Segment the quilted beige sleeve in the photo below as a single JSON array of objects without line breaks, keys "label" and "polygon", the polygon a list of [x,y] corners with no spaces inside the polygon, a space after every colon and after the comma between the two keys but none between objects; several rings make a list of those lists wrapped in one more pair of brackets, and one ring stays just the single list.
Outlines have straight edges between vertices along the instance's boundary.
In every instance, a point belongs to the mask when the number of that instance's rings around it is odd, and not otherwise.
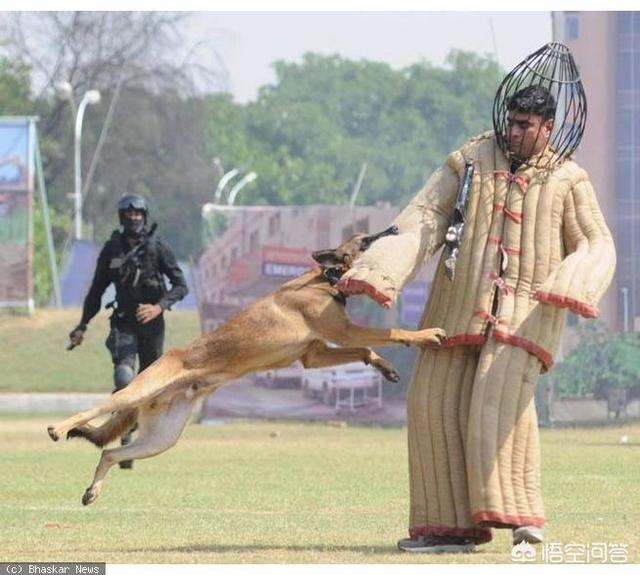
[{"label": "quilted beige sleeve", "polygon": [[406,208],[401,212],[393,222],[399,229],[399,234],[395,236],[387,236],[378,240],[357,259],[338,284],[338,288],[346,293],[355,294],[365,293],[381,305],[389,307],[394,303],[399,292],[405,284],[416,275],[420,268],[443,244],[446,231],[450,223],[457,195],[458,177],[456,172],[446,164],[435,172]]},{"label": "quilted beige sleeve", "polygon": [[534,297],[542,302],[567,308],[587,318],[593,318],[599,315],[597,304],[612,280],[616,263],[616,256],[614,243],[601,211],[591,184],[585,177],[576,183],[565,198],[563,223],[564,227],[564,239],[567,256],[535,293]]}]

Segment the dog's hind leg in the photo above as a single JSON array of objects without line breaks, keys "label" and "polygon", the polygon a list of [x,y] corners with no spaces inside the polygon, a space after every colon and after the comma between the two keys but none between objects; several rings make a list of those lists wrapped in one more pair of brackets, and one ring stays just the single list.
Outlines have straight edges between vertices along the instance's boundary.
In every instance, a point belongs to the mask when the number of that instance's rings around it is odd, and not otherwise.
[{"label": "dog's hind leg", "polygon": [[142,372],[126,387],[109,396],[103,403],[96,407],[75,415],[54,426],[48,426],[48,434],[55,442],[65,436],[67,432],[74,428],[85,424],[96,417],[106,413],[136,407],[166,390],[167,387],[176,384],[180,385],[180,380],[195,377],[194,370],[184,370],[183,365],[184,352],[180,350],[172,350],[163,356]]},{"label": "dog's hind leg", "polygon": [[312,344],[300,359],[305,368],[315,368],[331,366],[360,361],[372,366],[379,370],[387,380],[394,382],[399,381],[399,375],[392,365],[372,350],[368,348],[335,348],[327,346],[324,342],[318,341]]},{"label": "dog's hind leg", "polygon": [[98,427],[87,424],[73,428],[67,434],[67,438],[81,437],[89,441],[98,447],[102,447],[128,431],[135,425],[138,411],[136,407],[131,409],[123,409],[116,412],[104,423]]},{"label": "dog's hind leg", "polygon": [[138,421],[139,428],[138,435],[134,441],[127,445],[103,451],[91,485],[86,490],[82,498],[82,504],[87,505],[96,500],[101,491],[105,477],[110,468],[121,461],[148,458],[159,454],[171,448],[178,440],[188,421],[197,398],[192,396],[188,398],[183,394],[172,397],[170,403],[160,403],[155,407],[148,405],[141,406]]}]

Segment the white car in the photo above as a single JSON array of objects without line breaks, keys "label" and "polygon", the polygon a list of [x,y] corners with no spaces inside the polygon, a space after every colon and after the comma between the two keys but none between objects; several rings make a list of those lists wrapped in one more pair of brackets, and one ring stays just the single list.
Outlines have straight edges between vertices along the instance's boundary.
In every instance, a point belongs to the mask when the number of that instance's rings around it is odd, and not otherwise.
[{"label": "white car", "polygon": [[305,369],[302,385],[303,393],[306,397],[313,397],[320,398],[325,405],[334,406],[338,409],[346,405],[351,409],[374,401],[381,407],[382,374],[375,369],[361,362],[356,362],[327,368]]}]

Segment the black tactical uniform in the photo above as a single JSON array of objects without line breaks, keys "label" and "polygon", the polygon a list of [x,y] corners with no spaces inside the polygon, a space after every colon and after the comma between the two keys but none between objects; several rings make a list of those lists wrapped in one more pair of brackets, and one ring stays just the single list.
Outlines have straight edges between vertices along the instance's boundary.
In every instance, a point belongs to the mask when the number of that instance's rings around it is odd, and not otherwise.
[{"label": "black tactical uniform", "polygon": [[[162,354],[164,338],[164,322],[163,314],[145,324],[140,324],[136,319],[136,310],[139,303],[159,304],[164,311],[183,298],[188,292],[184,277],[173,254],[167,244],[154,236],[141,238],[141,244],[134,256],[125,261],[129,253],[138,246],[131,247],[123,233],[114,230],[111,238],[105,244],[99,256],[93,281],[85,300],[81,322],[84,326],[99,312],[102,296],[109,284],[114,283],[116,290],[116,298],[111,319],[111,329],[106,344],[112,355],[115,369],[114,382],[117,389],[125,387],[135,375],[135,359],[139,356],[139,371],[143,370]],[[163,276],[168,276],[172,287],[167,293]]]},{"label": "black tactical uniform", "polygon": [[[79,345],[74,340],[74,334],[85,331],[88,323],[99,311],[103,294],[111,282],[115,286],[116,298],[113,303],[114,311],[110,318],[111,326],[106,345],[112,356],[114,367],[114,382],[116,390],[124,388],[135,376],[136,355],[139,359],[139,371],[143,370],[161,356],[163,349],[165,324],[163,314],[145,323],[140,323],[136,318],[136,311],[139,304],[158,304],[164,311],[185,297],[188,291],[184,277],[169,246],[154,235],[155,225],[147,229],[147,206],[142,196],[128,195],[121,199],[118,206],[123,232],[115,230],[100,252],[92,284],[84,302],[81,322],[70,334],[73,345]],[[144,222],[139,221],[138,229],[132,229],[125,217],[125,212],[130,209],[144,213]],[[172,288],[167,292],[164,276],[168,277]],[[123,444],[129,443],[130,437],[126,434],[123,438]],[[130,462],[126,465],[120,467],[130,467]]]}]

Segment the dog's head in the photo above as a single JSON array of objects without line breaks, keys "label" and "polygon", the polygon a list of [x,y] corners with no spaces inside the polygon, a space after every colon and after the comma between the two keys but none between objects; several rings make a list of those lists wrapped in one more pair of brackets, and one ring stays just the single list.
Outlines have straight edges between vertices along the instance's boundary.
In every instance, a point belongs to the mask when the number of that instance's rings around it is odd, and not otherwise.
[{"label": "dog's head", "polygon": [[316,251],[312,253],[313,259],[326,271],[331,270],[331,275],[337,279],[350,268],[353,262],[359,254],[365,251],[378,239],[385,236],[398,234],[398,228],[394,225],[377,234],[366,234],[360,233],[355,235],[335,249],[328,249]]}]

